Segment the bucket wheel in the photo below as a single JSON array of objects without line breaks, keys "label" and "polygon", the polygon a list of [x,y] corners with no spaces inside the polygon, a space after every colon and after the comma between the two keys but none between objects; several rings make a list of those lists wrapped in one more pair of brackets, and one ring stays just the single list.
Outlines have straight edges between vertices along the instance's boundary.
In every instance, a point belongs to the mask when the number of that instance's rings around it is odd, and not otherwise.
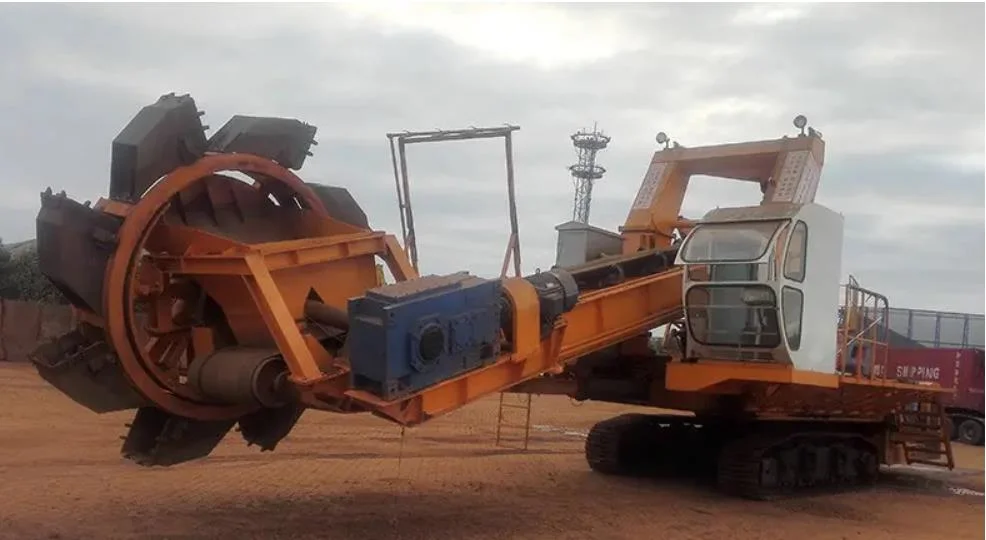
[{"label": "bucket wheel", "polygon": [[[147,261],[146,253],[183,255],[235,248],[236,242],[251,243],[292,239],[292,231],[272,216],[309,209],[324,215],[325,211],[320,201],[296,176],[266,159],[254,156],[217,154],[205,156],[191,165],[172,172],[130,208],[119,231],[117,249],[106,270],[105,319],[106,334],[130,380],[141,394],[172,414],[207,420],[235,419],[250,411],[244,407],[211,404],[186,383],[190,359],[224,345],[231,345],[228,326],[223,314],[195,280],[163,274]],[[221,170],[246,174],[256,182],[250,186]]]},{"label": "bucket wheel", "polygon": [[[311,221],[332,216],[348,231],[367,230],[364,214],[344,189],[305,183],[289,169],[299,169],[313,144],[315,128],[296,120],[235,116],[207,140],[193,98],[169,94],[141,110],[114,140],[109,197],[91,206],[45,191],[37,225],[40,269],[76,308],[80,322],[73,331],[39,347],[31,358],[43,378],[79,403],[99,413],[138,408],[123,451],[142,462],[167,464],[205,455],[238,420],[245,436],[269,450],[299,417],[301,406],[265,408],[258,404],[227,404],[204,395],[189,380],[195,359],[237,346],[230,317],[209,293],[208,277],[168,274],[153,263],[155,258],[200,256],[243,249],[255,244],[302,239],[317,233]],[[176,437],[200,438],[199,448],[186,440],[169,451],[161,441]],[[277,356],[275,349],[268,357],[235,359],[258,364],[257,374],[271,372],[260,368]],[[279,420],[291,425],[260,429]]]}]

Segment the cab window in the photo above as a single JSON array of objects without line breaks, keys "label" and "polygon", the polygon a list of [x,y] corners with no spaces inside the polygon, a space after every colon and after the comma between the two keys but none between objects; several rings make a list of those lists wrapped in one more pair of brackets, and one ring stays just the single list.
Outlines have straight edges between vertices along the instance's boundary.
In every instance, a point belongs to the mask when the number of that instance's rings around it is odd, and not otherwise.
[{"label": "cab window", "polygon": [[803,294],[800,290],[790,287],[784,287],[782,291],[782,310],[783,314],[784,330],[790,350],[797,351],[800,347],[802,333],[803,315]]},{"label": "cab window", "polygon": [[801,283],[805,279],[806,261],[807,233],[807,225],[802,221],[798,221],[791,233],[791,235],[784,261],[784,277]]}]

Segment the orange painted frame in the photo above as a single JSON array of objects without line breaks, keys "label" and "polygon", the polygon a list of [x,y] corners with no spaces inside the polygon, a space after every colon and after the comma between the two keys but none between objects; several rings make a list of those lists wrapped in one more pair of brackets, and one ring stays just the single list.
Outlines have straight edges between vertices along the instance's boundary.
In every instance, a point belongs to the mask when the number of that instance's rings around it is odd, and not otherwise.
[{"label": "orange painted frame", "polygon": [[191,164],[174,170],[150,188],[139,201],[125,209],[120,205],[101,201],[105,210],[125,214],[125,218],[117,234],[117,246],[105,272],[104,328],[127,376],[139,392],[163,409],[178,415],[209,420],[235,418],[250,411],[246,407],[191,403],[160,386],[147,374],[135,352],[142,346],[135,334],[137,323],[128,307],[130,295],[130,278],[140,254],[139,249],[167,207],[172,197],[202,179],[217,172],[232,170],[255,174],[258,182],[279,183],[291,189],[306,206],[320,215],[327,215],[321,200],[292,172],[267,159],[247,154],[209,154]]},{"label": "orange painted frame", "polygon": [[[637,196],[639,203],[635,200],[620,231],[623,237],[623,253],[628,254],[643,250],[669,247],[672,239],[671,234],[674,228],[686,229],[691,227],[692,223],[680,217],[681,207],[692,175],[703,175],[762,183],[778,172],[788,152],[809,150],[821,167],[824,162],[824,141],[814,136],[806,136],[689,148],[682,147],[660,150],[654,153]],[[647,194],[646,186],[652,183],[655,187]]]},{"label": "orange painted frame", "polygon": [[325,263],[357,256],[372,255],[381,256],[397,279],[404,280],[417,276],[393,236],[379,231],[253,245],[249,251],[208,255],[182,256],[152,256],[155,266],[165,272],[187,275],[226,275],[243,277],[253,300],[266,325],[270,329],[291,373],[291,379],[296,385],[307,386],[330,377],[319,369],[315,356],[284,301],[270,272],[283,268]]},{"label": "orange painted frame", "polygon": [[[461,407],[486,395],[504,390],[588,353],[620,342],[681,316],[680,305],[681,271],[675,270],[632,280],[610,288],[584,294],[572,311],[562,316],[551,333],[543,341],[538,334],[539,322],[538,299],[532,285],[522,278],[505,278],[504,286],[513,307],[513,322],[514,350],[504,353],[494,364],[461,375],[399,400],[386,402],[366,392],[351,390],[343,391],[344,386],[337,381],[313,384],[313,392],[332,396],[337,399],[348,398],[402,425],[416,425]],[[349,373],[341,373],[336,377],[344,377]]]},{"label": "orange painted frame", "polygon": [[[104,328],[127,376],[137,391],[163,409],[178,415],[205,420],[232,419],[250,412],[247,407],[190,402],[159,385],[145,369],[137,355],[142,346],[135,334],[136,323],[129,308],[131,279],[144,242],[168,207],[172,197],[199,181],[215,173],[232,170],[248,174],[261,186],[268,183],[288,188],[302,205],[324,218],[328,215],[320,199],[294,173],[267,159],[247,154],[208,154],[191,164],[172,171],[148,190],[139,201],[131,205],[103,199],[97,203],[97,209],[125,219],[117,235],[117,246],[107,268],[103,319],[93,322]],[[247,250],[217,255],[192,255],[184,257],[157,257],[160,268],[180,274],[242,275],[247,281],[250,292],[291,368],[297,383],[308,384],[326,377],[318,368],[308,339],[302,335],[269,275],[272,269],[329,261],[370,254],[382,256],[396,279],[406,280],[417,276],[394,237],[381,232],[367,232],[256,245]]]}]

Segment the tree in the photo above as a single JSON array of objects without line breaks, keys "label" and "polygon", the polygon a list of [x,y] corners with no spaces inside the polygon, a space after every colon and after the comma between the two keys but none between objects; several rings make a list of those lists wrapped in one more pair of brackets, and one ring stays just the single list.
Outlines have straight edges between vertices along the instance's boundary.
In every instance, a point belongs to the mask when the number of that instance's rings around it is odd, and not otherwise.
[{"label": "tree", "polygon": [[11,254],[9,250],[0,239],[0,297],[10,299],[62,304],[68,303],[63,296],[47,277],[41,274],[38,255],[36,249],[29,249],[15,256]]}]

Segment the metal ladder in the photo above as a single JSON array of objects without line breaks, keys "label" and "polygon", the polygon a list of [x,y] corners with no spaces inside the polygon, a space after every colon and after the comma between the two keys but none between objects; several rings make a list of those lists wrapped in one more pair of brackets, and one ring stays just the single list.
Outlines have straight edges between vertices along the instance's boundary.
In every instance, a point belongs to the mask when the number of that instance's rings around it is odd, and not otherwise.
[{"label": "metal ladder", "polygon": [[897,424],[897,431],[893,433],[891,441],[902,448],[905,462],[909,465],[915,464],[954,469],[954,460],[952,451],[950,423],[941,405],[936,402],[924,402],[915,404],[912,408],[899,411],[896,416]]},{"label": "metal ladder", "polygon": [[[500,392],[499,397],[499,402],[496,432],[496,446],[521,450],[527,450],[529,443],[531,420],[532,395],[528,393],[524,394]],[[503,433],[505,428],[523,429],[522,446],[518,447],[505,444],[506,437]],[[510,422],[508,411],[519,411],[524,416],[523,423]]]}]

